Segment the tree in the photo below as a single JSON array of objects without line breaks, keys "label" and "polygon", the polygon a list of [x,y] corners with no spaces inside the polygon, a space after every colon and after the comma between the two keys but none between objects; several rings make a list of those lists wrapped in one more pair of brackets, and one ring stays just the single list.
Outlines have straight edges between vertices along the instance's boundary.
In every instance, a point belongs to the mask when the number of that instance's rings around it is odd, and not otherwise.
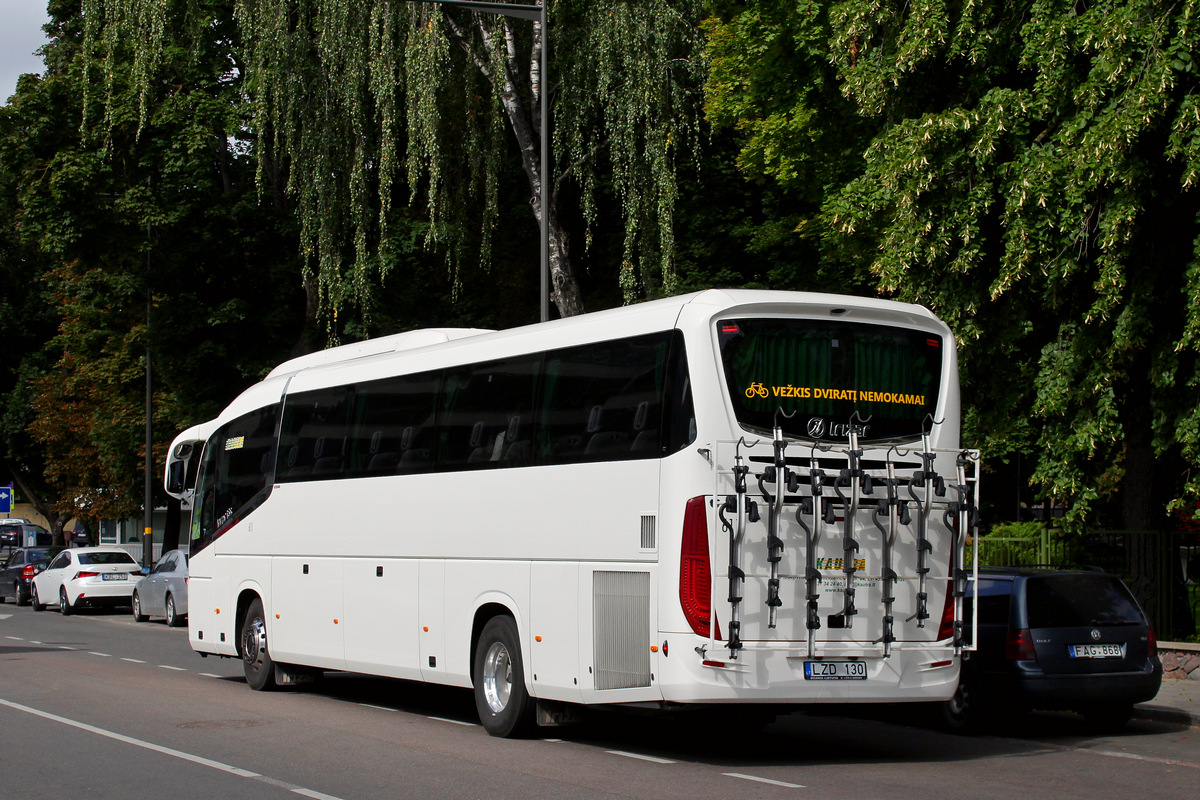
[{"label": "tree", "polygon": [[[1122,526],[1148,529],[1163,524],[1165,509],[1200,495],[1200,258],[1200,194],[1195,191],[1200,161],[1197,4],[1136,0],[1109,3],[1027,2],[992,4],[961,2],[881,3],[852,0],[828,6],[758,3],[726,7],[709,28],[716,77],[740,58],[756,67],[746,85],[717,81],[709,104],[731,109],[732,123],[748,132],[742,163],[754,173],[785,181],[800,158],[788,138],[823,139],[832,123],[811,101],[811,85],[832,79],[856,119],[849,174],[823,184],[819,216],[825,257],[871,277],[880,293],[928,305],[950,322],[961,342],[970,435],[994,458],[1034,449],[1037,463],[1033,478],[1047,495],[1071,499],[1073,522],[1095,519],[1099,501],[1118,498]],[[752,19],[800,53],[787,62],[799,72],[789,94],[766,101],[760,76],[772,54],[742,33]],[[780,154],[775,161],[753,158],[756,152]],[[792,126],[771,125],[781,113]]]},{"label": "tree", "polygon": [[[25,409],[19,418],[29,433],[18,468],[46,487],[57,515],[129,517],[141,506],[145,354],[153,352],[156,452],[161,454],[177,429],[213,416],[233,394],[284,357],[303,320],[304,296],[287,276],[297,274],[294,229],[286,212],[257,202],[253,163],[238,150],[240,85],[227,69],[232,20],[221,26],[216,3],[206,27],[172,29],[169,82],[156,75],[150,95],[130,91],[132,63],[121,51],[98,54],[84,47],[79,2],[57,0],[50,5],[52,41],[45,49],[46,78],[26,77],[0,116],[0,191],[14,247],[0,252],[1,266],[44,303],[56,323],[26,354],[23,371],[8,394],[9,409]],[[113,81],[104,95],[87,94],[87,79],[98,57],[106,58]],[[147,299],[153,307],[148,326]]]},{"label": "tree", "polygon": [[[610,181],[624,221],[623,263],[619,278],[627,299],[673,290],[673,212],[677,198],[676,159],[695,150],[698,131],[695,96],[703,76],[696,0],[591,3],[584,0],[562,0],[551,5],[554,175],[542,177],[537,157],[540,125],[538,63],[547,38],[538,24],[480,13],[391,0],[351,3],[322,0],[236,0],[235,14],[245,47],[233,56],[252,96],[261,180],[266,164],[286,159],[289,192],[297,204],[310,301],[322,307],[329,323],[347,306],[370,311],[371,295],[396,264],[393,212],[404,189],[428,220],[427,240],[443,247],[458,287],[470,252],[486,267],[499,208],[497,186],[506,147],[515,147],[528,182],[529,202],[536,218],[543,185],[548,192],[552,297],[561,316],[579,313],[585,305],[569,250],[563,195],[571,194],[589,232],[601,213],[597,201]],[[148,76],[169,50],[163,21],[184,10],[175,0],[84,0],[92,40],[136,42],[137,85],[149,92]]]}]

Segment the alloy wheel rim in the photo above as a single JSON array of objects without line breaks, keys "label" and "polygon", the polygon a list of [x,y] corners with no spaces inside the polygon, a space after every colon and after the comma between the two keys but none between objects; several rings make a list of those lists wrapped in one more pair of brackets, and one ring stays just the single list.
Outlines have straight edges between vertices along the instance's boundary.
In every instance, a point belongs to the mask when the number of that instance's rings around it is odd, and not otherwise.
[{"label": "alloy wheel rim", "polygon": [[506,646],[500,642],[496,642],[491,645],[486,654],[483,669],[483,686],[485,699],[490,710],[494,713],[501,713],[507,705],[511,694],[512,670],[511,656]]},{"label": "alloy wheel rim", "polygon": [[254,669],[259,668],[263,662],[263,655],[266,650],[266,633],[265,624],[261,618],[256,618],[247,625],[243,641],[243,659],[246,665]]}]

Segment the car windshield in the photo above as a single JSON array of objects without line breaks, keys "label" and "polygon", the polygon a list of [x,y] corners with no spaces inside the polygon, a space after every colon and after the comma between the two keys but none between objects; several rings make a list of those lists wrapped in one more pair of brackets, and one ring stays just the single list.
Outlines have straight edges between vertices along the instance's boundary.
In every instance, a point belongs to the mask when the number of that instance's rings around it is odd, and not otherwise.
[{"label": "car windshield", "polygon": [[28,563],[41,563],[49,561],[55,553],[48,550],[30,550],[26,552],[26,559]]},{"label": "car windshield", "polygon": [[1137,603],[1120,580],[1110,575],[1056,575],[1031,578],[1027,581],[1026,596],[1028,607],[1029,628],[1078,627],[1109,625],[1145,625],[1145,619]]},{"label": "car windshield", "polygon": [[80,564],[99,565],[137,565],[137,563],[129,554],[119,551],[114,552],[104,552],[86,553],[78,554],[77,558]]}]

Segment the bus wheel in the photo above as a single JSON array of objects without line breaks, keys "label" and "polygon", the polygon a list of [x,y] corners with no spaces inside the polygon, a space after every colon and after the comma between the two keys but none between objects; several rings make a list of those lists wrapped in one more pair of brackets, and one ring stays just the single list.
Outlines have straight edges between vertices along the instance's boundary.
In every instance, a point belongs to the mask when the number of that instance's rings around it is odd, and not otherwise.
[{"label": "bus wheel", "polygon": [[535,703],[529,695],[524,682],[523,664],[515,621],[510,616],[496,616],[485,625],[477,644],[474,655],[474,691],[477,711],[485,731],[494,736],[508,738],[524,736],[534,727]]},{"label": "bus wheel", "polygon": [[269,690],[275,688],[274,663],[269,654],[267,640],[267,632],[262,602],[256,598],[249,607],[241,629],[240,638],[241,652],[246,680],[252,690]]}]

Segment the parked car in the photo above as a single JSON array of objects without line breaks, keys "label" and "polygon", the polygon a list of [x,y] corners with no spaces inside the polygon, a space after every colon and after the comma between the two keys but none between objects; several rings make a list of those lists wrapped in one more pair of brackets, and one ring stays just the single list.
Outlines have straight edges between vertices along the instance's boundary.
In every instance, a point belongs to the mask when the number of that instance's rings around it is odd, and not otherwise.
[{"label": "parked car", "polygon": [[182,550],[172,550],[162,557],[147,577],[138,584],[133,593],[132,602],[133,615],[136,621],[143,622],[151,616],[164,616],[168,627],[178,627],[185,621],[188,610],[188,554]]},{"label": "parked car", "polygon": [[942,706],[943,719],[954,729],[977,727],[982,715],[999,710],[1064,709],[1079,712],[1093,729],[1110,732],[1120,729],[1130,718],[1134,704],[1151,700],[1159,690],[1163,673],[1154,632],[1128,588],[1115,575],[1085,569],[981,568],[977,588],[966,601],[964,612],[969,625],[972,601],[978,600],[977,650],[965,661],[957,693]]},{"label": "parked car", "polygon": [[0,524],[0,547],[50,546],[52,540],[50,532],[38,525],[26,522],[6,521]]},{"label": "parked car", "polygon": [[140,565],[125,551],[110,545],[61,550],[45,568],[33,578],[31,589],[31,603],[35,611],[42,611],[48,603],[57,601],[60,613],[67,616],[75,609],[86,606],[110,606],[131,604],[132,593],[143,577]]},{"label": "parked car", "polygon": [[32,578],[42,569],[60,552],[61,548],[37,547],[33,548],[14,548],[0,571],[0,603],[11,596],[18,606],[28,605],[30,598]]}]

